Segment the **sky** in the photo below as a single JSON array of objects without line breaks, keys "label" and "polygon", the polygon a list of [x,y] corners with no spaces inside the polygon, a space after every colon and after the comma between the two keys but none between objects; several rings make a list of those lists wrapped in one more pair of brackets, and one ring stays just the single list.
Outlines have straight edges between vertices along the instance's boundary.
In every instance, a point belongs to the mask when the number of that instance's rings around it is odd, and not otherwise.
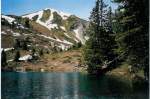
[{"label": "sky", "polygon": [[[61,11],[65,12],[79,16],[79,17],[84,19],[88,19],[90,15],[90,13],[95,4],[95,1],[97,0],[1,0],[1,10],[2,14],[9,15],[7,14],[11,15],[9,14],[16,15],[20,15],[18,16],[30,13],[41,10],[47,8],[51,8]],[[111,5],[112,9],[116,9],[117,8],[117,4],[113,3],[109,0],[103,0],[107,3],[105,4]]]}]

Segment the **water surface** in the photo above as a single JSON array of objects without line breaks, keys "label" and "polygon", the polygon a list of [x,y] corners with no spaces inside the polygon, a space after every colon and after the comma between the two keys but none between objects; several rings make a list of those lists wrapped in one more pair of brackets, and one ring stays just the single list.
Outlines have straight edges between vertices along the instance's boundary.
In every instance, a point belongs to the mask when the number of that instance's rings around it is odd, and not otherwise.
[{"label": "water surface", "polygon": [[26,73],[8,72],[2,72],[1,81],[2,79],[2,99],[148,99],[147,91],[139,90],[134,90],[132,85],[130,82],[126,83],[123,82],[116,79],[105,76],[99,78],[95,77],[92,77],[85,74],[77,73],[36,73],[30,72]]}]

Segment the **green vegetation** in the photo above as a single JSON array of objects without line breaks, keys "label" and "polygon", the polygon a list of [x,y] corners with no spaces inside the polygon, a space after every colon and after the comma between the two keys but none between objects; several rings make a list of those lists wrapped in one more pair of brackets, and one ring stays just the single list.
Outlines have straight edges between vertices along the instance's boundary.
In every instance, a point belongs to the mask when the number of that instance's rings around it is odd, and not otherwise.
[{"label": "green vegetation", "polygon": [[29,28],[31,28],[30,24],[31,20],[28,18],[23,18],[18,16],[17,15],[16,20],[19,24],[21,24],[26,27]]},{"label": "green vegetation", "polygon": [[48,20],[51,15],[51,13],[50,9],[46,9],[48,10],[44,10],[42,17],[40,20],[44,22]]},{"label": "green vegetation", "polygon": [[15,41],[14,48],[17,49],[21,47],[21,44],[19,39],[15,39]]},{"label": "green vegetation", "polygon": [[1,20],[1,24],[6,26],[10,26],[9,22],[7,20],[3,19]]},{"label": "green vegetation", "polygon": [[149,20],[148,15],[148,0],[141,0],[143,1],[135,0],[132,1],[128,0],[114,0],[119,3],[125,2],[124,3],[123,5],[119,7],[117,15],[117,21],[121,29],[120,31],[120,29],[117,31],[116,38],[119,48],[118,47],[118,52],[123,53],[121,52],[125,52],[126,53],[126,57],[124,61],[125,61],[130,65],[132,66],[134,73],[138,71],[136,70],[133,69],[143,70],[144,70],[145,78],[148,79],[149,67],[149,49],[148,45],[149,45],[148,20]]},{"label": "green vegetation", "polygon": [[58,30],[57,28],[55,28],[51,30],[53,34],[54,35],[60,39],[69,41],[70,42],[74,44],[77,43],[72,39],[73,38],[72,36],[73,36],[72,32],[67,32],[67,34],[71,37],[72,37],[72,38],[70,38],[68,37],[63,33],[65,33],[59,26]]},{"label": "green vegetation", "polygon": [[2,35],[1,34],[2,38],[1,36],[1,41],[2,43],[1,44],[2,48],[8,48],[13,46],[14,44],[14,38],[12,36]]},{"label": "green vegetation", "polygon": [[60,38],[66,36],[64,35],[64,31],[63,31],[59,28],[57,28],[59,29],[55,28],[51,30],[53,33],[55,35]]},{"label": "green vegetation", "polygon": [[4,50],[2,50],[1,57],[1,63],[2,67],[5,67],[7,64],[7,58],[6,54]]},{"label": "green vegetation", "polygon": [[38,19],[38,15],[37,15],[32,18],[34,22],[35,21]]},{"label": "green vegetation", "polygon": [[78,21],[76,16],[72,15],[65,21],[65,26],[68,31],[70,31],[76,28],[77,26],[77,21]]},{"label": "green vegetation", "polygon": [[80,42],[76,43],[69,49],[73,50],[71,49],[75,50],[78,49],[82,47],[82,43]]},{"label": "green vegetation", "polygon": [[23,50],[27,50],[28,49],[27,44],[27,42],[25,41],[23,41],[23,45],[22,46]]},{"label": "green vegetation", "polygon": [[25,23],[25,27],[30,28],[30,22],[29,24],[30,20],[27,18],[26,17]]},{"label": "green vegetation", "polygon": [[57,12],[53,12],[53,18],[54,18],[52,22],[53,23],[55,23],[59,25],[62,25],[62,18]]},{"label": "green vegetation", "polygon": [[32,48],[32,54],[31,54],[33,57],[36,51],[35,48]]},{"label": "green vegetation", "polygon": [[[31,20],[30,25],[32,28],[31,32],[35,33],[38,32],[38,33],[42,33],[43,35],[47,35],[47,34],[52,36],[52,32],[47,28],[39,24],[34,21],[32,21]],[[37,32],[35,32],[35,31],[36,31]]]},{"label": "green vegetation", "polygon": [[39,55],[42,56],[44,55],[43,49],[42,48],[39,52]]},{"label": "green vegetation", "polygon": [[[105,4],[104,4],[103,0],[97,0],[96,2],[96,6],[94,7],[90,17],[90,25],[88,29],[87,28],[87,32],[90,38],[89,39],[86,43],[83,50],[84,63],[88,66],[88,72],[93,74],[93,73],[97,74],[100,72],[105,73],[113,69],[118,68],[119,64],[129,64],[124,66],[126,66],[126,68],[130,67],[130,72],[135,75],[135,79],[140,78],[136,77],[136,76],[143,75],[148,82],[149,74],[148,76],[149,70],[149,56],[148,52],[149,48],[148,47],[149,43],[148,30],[148,0],[139,1],[135,0],[132,1],[128,0],[113,0],[116,2],[121,4],[114,14],[116,15],[112,18],[111,8],[107,9]],[[141,71],[144,71],[144,74],[141,73]]]},{"label": "green vegetation", "polygon": [[17,62],[19,62],[20,55],[20,51],[18,50],[17,49],[14,61]]},{"label": "green vegetation", "polygon": [[[106,66],[112,68],[111,65],[113,66],[115,64],[111,64],[107,62],[112,61],[115,56],[113,51],[114,45],[114,40],[111,35],[112,34],[113,34],[111,30],[111,22],[107,23],[108,24],[107,26],[105,25],[107,21],[105,15],[105,9],[106,7],[104,2],[102,1],[104,0],[97,0],[95,8],[94,7],[90,17],[90,25],[88,30],[87,31],[89,35],[90,38],[89,39],[86,43],[84,50],[84,56],[85,64],[88,65],[88,72],[94,74],[92,73],[96,74],[100,72],[98,70],[102,68],[102,66]],[[111,20],[110,18],[109,20]],[[106,30],[107,28],[107,32]]]},{"label": "green vegetation", "polygon": [[[64,34],[64,39],[74,44],[76,44],[76,41],[72,39],[74,37],[70,38],[65,35]],[[72,33],[68,33],[68,35],[70,34]],[[71,36],[70,35],[70,37],[71,37]]]}]

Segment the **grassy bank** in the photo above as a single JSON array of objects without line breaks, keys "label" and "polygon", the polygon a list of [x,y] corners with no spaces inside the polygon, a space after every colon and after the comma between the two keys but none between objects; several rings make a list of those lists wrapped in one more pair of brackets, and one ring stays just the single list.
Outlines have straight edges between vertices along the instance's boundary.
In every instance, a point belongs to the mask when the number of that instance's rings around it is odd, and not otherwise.
[{"label": "grassy bank", "polygon": [[[80,49],[76,49],[78,50],[72,50],[56,53],[48,54],[46,53],[37,60],[35,61],[30,62],[24,61],[17,62],[17,63],[13,61],[8,63],[8,66],[5,67],[8,67],[9,67],[15,71],[36,71],[40,72],[38,71],[45,72],[80,72],[85,71],[86,67],[85,69],[81,64],[81,53]],[[9,68],[5,68],[7,69]]]}]

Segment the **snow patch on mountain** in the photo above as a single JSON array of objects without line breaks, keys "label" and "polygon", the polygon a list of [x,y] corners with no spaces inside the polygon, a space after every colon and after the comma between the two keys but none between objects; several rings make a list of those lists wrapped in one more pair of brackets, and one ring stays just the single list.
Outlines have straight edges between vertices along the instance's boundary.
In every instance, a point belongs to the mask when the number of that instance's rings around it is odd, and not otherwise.
[{"label": "snow patch on mountain", "polygon": [[10,48],[1,48],[1,52],[3,49],[5,51],[9,51],[15,49],[12,47]]},{"label": "snow patch on mountain", "polygon": [[22,16],[24,18],[28,18],[32,20],[33,17],[37,15],[39,15],[38,20],[40,16],[41,17],[42,17],[43,11],[38,11],[36,12]]},{"label": "snow patch on mountain", "polygon": [[63,30],[66,31],[66,28],[62,26],[59,27]]},{"label": "snow patch on mountain", "polygon": [[20,33],[14,32],[12,32],[14,37],[15,36],[18,37],[16,36],[21,36]]},{"label": "snow patch on mountain", "polygon": [[63,50],[67,50],[71,47],[70,46],[66,46],[62,44],[58,45],[60,46],[56,46],[62,49]]},{"label": "snow patch on mountain", "polygon": [[7,60],[7,62],[11,62],[15,60],[11,59],[9,60]]},{"label": "snow patch on mountain", "polygon": [[43,35],[37,35],[51,40],[56,40],[54,38]]},{"label": "snow patch on mountain", "polygon": [[61,43],[71,45],[72,45],[74,44],[65,40],[63,40],[63,41],[57,38],[58,39],[54,39],[54,38],[43,35],[37,35],[51,40]]},{"label": "snow patch on mountain", "polygon": [[49,22],[48,21],[46,22],[45,23],[39,20],[36,21],[43,26],[44,26],[50,30],[54,28],[58,29],[58,25],[56,24],[52,24]]},{"label": "snow patch on mountain", "polygon": [[67,33],[63,33],[69,38],[71,38]]},{"label": "snow patch on mountain", "polygon": [[17,24],[17,26],[16,28],[20,29],[19,28],[23,29],[27,29],[29,28],[25,27],[21,24]]},{"label": "snow patch on mountain", "polygon": [[74,44],[65,40],[61,40],[57,38],[56,40],[59,42],[61,42],[65,44],[73,45]]},{"label": "snow patch on mountain", "polygon": [[[61,40],[57,38],[57,39],[52,38],[44,35],[37,35],[49,39],[55,42],[60,43],[58,45],[55,45],[63,50],[66,50],[69,49],[74,44],[65,40]],[[51,42],[52,43],[52,42]],[[53,45],[53,44],[52,44]],[[67,44],[67,45],[66,45]]]},{"label": "snow patch on mountain", "polygon": [[83,31],[84,33],[83,28],[83,26],[81,25],[79,25],[76,29],[72,30],[75,32],[76,37],[80,40],[82,44],[85,44],[85,40],[83,36]]},{"label": "snow patch on mountain", "polygon": [[87,36],[85,36],[85,40],[88,40],[90,38]]},{"label": "snow patch on mountain", "polygon": [[15,19],[11,17],[3,15],[1,17],[8,21],[11,25],[12,23]]},{"label": "snow patch on mountain", "polygon": [[64,40],[61,42],[66,43],[72,45],[73,45],[73,43],[66,41],[68,40]]},{"label": "snow patch on mountain", "polygon": [[26,55],[19,58],[20,61],[24,61],[32,59],[32,56],[30,55]]},{"label": "snow patch on mountain", "polygon": [[75,37],[74,39],[78,44],[79,41],[79,39],[78,41]]},{"label": "snow patch on mountain", "polygon": [[1,31],[1,34],[8,34],[4,31]]}]

